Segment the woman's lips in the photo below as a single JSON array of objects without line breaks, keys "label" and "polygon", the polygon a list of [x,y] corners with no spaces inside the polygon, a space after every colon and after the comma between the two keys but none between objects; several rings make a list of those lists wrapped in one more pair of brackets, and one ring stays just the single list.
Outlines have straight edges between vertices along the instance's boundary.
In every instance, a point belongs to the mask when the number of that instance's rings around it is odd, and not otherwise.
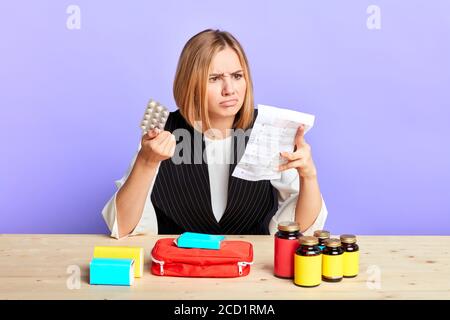
[{"label": "woman's lips", "polygon": [[232,100],[228,100],[221,102],[220,101],[220,105],[224,107],[230,107],[235,106],[238,102],[238,100],[236,99],[230,99]]}]

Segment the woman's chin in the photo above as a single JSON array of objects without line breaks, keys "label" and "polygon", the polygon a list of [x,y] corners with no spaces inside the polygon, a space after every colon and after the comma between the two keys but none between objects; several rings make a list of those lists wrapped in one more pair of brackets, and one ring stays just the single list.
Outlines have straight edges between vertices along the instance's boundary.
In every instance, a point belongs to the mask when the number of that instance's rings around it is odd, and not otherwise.
[{"label": "woman's chin", "polygon": [[237,105],[230,107],[224,107],[220,106],[213,111],[215,111],[214,114],[216,114],[218,116],[226,117],[235,116],[239,111],[241,107]]}]

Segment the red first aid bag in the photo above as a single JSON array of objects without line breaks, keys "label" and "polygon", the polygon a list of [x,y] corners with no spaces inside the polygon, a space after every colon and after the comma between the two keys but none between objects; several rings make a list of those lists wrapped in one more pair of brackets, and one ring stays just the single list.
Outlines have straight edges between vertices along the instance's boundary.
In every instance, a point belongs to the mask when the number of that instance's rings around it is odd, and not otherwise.
[{"label": "red first aid bag", "polygon": [[253,248],[251,243],[243,241],[222,241],[220,249],[218,250],[191,248],[179,248],[174,241],[174,238],[164,238],[157,241],[154,246],[151,253],[152,262],[151,269],[152,274],[162,276],[195,277],[237,277],[249,275],[250,270],[250,266],[253,262]]}]

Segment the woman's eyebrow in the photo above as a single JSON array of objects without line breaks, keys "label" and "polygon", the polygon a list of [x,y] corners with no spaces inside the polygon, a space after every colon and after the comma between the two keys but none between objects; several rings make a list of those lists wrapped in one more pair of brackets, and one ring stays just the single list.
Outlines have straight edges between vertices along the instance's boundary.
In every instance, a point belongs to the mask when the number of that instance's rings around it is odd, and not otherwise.
[{"label": "woman's eyebrow", "polygon": [[[225,74],[223,73],[219,73],[221,74],[217,73],[213,73],[208,76],[222,76]],[[231,75],[236,74],[240,72],[243,72],[243,70],[240,70],[236,71],[230,74],[233,74]]]}]

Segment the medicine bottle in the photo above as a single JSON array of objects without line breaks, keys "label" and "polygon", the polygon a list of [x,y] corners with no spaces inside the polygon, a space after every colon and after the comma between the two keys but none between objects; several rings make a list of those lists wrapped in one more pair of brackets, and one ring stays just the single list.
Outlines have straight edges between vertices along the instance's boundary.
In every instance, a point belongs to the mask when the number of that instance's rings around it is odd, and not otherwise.
[{"label": "medicine bottle", "polygon": [[325,230],[317,230],[314,232],[314,236],[318,238],[319,242],[319,247],[322,251],[325,247],[325,244],[324,244],[326,240],[330,238],[330,232]]},{"label": "medicine bottle", "polygon": [[343,257],[343,277],[348,278],[356,277],[359,272],[359,247],[356,243],[356,236],[351,234],[345,234],[340,236],[340,238],[344,252]]},{"label": "medicine bottle", "polygon": [[344,251],[341,245],[341,241],[338,239],[329,239],[325,241],[325,247],[322,251],[322,280],[329,282],[338,282],[342,280],[343,276],[343,255]]},{"label": "medicine bottle", "polygon": [[300,230],[300,225],[296,222],[287,221],[278,223],[278,231],[275,235],[274,246],[274,275],[281,278],[294,278],[294,256],[297,249],[299,245],[298,239],[301,235]]},{"label": "medicine bottle", "polygon": [[299,243],[300,245],[295,254],[294,265],[294,284],[298,286],[307,287],[314,287],[320,285],[321,281],[322,261],[322,256],[320,248],[318,246],[318,240],[316,237],[304,236],[299,238]]}]

